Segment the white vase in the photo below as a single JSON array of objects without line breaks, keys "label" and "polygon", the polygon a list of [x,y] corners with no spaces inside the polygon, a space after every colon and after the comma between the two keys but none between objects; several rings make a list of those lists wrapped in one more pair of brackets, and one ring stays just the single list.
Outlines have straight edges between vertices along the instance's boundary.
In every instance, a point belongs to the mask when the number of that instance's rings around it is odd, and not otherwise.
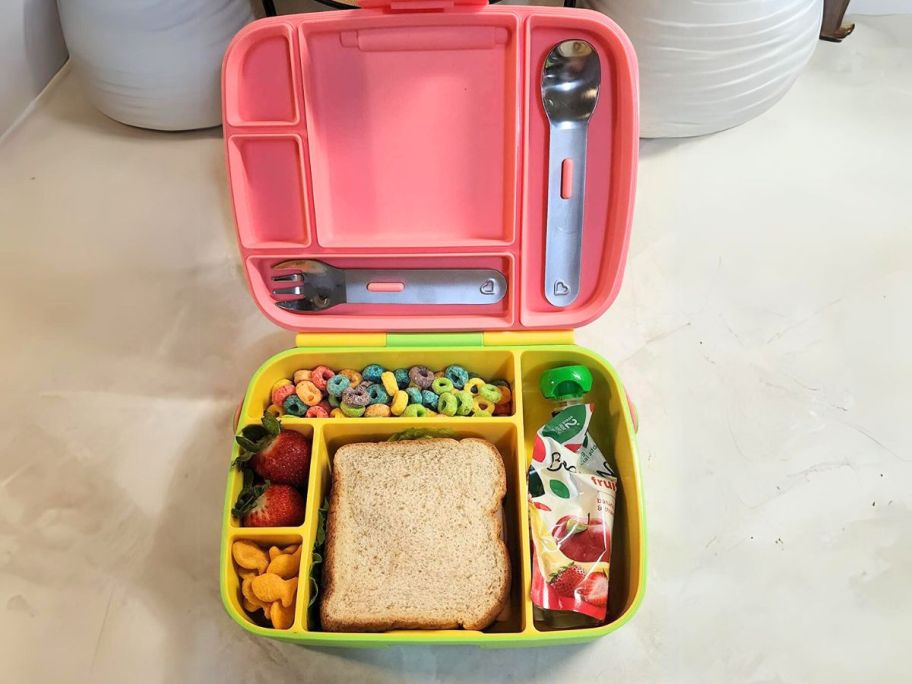
[{"label": "white vase", "polygon": [[822,15],[823,0],[581,0],[581,4],[606,14],[620,25],[631,39],[637,52],[640,72],[641,132],[642,137],[679,137],[699,135],[722,130],[742,123],[765,111],[785,94],[809,59],[818,39]]},{"label": "white vase", "polygon": [[58,0],[61,21],[73,69],[93,104],[109,117],[134,126],[163,130],[185,130],[217,126],[221,121],[220,98],[220,71],[223,54],[232,36],[254,17],[250,0]]}]

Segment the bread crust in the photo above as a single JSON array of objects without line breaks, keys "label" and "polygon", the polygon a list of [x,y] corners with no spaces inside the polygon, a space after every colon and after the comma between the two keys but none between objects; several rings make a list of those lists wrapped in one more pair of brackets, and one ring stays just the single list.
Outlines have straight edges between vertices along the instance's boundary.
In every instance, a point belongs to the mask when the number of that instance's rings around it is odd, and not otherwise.
[{"label": "bread crust", "polygon": [[[338,526],[344,522],[339,519],[340,493],[345,487],[345,468],[333,468],[329,508],[326,525],[326,540],[320,608],[321,628],[326,631],[341,632],[374,632],[398,629],[452,629],[461,627],[466,629],[479,630],[489,626],[505,608],[509,600],[511,573],[509,554],[502,536],[502,522],[499,510],[506,492],[506,475],[502,457],[494,445],[482,439],[468,438],[462,440],[444,439],[413,440],[408,444],[424,443],[429,446],[442,443],[452,443],[458,445],[470,443],[482,446],[490,453],[498,471],[496,491],[492,492],[491,505],[484,511],[490,519],[490,539],[500,573],[498,594],[487,610],[476,616],[454,616],[418,618],[392,615],[370,615],[371,607],[365,607],[365,614],[354,619],[334,615],[333,598],[339,589],[334,567],[336,550],[334,542]],[[343,457],[347,450],[369,446],[373,448],[395,449],[395,443],[346,444],[337,451],[336,458]]]}]

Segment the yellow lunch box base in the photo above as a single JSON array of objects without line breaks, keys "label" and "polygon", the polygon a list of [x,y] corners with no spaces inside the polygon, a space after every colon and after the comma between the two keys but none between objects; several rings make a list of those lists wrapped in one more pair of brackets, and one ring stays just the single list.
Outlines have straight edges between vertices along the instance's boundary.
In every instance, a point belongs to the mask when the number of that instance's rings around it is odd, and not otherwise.
[{"label": "yellow lunch box base", "polygon": [[[254,374],[239,414],[239,427],[259,422],[273,384],[298,369],[324,365],[334,368],[362,368],[374,362],[388,368],[422,365],[439,369],[456,362],[488,378],[500,377],[510,382],[514,392],[514,413],[510,416],[483,418],[343,418],[315,419],[282,417],[283,427],[298,431],[313,439],[305,523],[295,528],[244,528],[230,513],[242,483],[240,473],[231,468],[226,491],[220,564],[221,595],[227,611],[236,622],[254,634],[302,644],[353,647],[380,647],[410,643],[516,647],[585,642],[612,632],[627,622],[638,608],[644,592],[646,559],[645,523],[634,427],[625,391],[614,369],[597,354],[572,344],[572,333],[519,333],[407,335],[403,334],[300,335],[297,347],[275,355]],[[508,612],[485,631],[457,630],[402,630],[377,633],[342,633],[319,631],[319,625],[309,624],[310,572],[319,508],[329,490],[332,455],[344,443],[383,439],[412,426],[453,429],[460,437],[478,436],[495,444],[504,458],[508,492],[504,502],[504,518],[513,578]],[[552,630],[534,620],[530,597],[531,567],[526,478],[535,432],[550,417],[551,403],[540,395],[538,381],[543,370],[565,364],[583,364],[591,369],[595,383],[588,397],[596,406],[590,432],[614,466],[620,481],[613,535],[607,624],[595,628]],[[231,544],[238,539],[278,545],[303,544],[294,625],[285,631],[256,625],[241,606],[239,583],[232,561]]]}]

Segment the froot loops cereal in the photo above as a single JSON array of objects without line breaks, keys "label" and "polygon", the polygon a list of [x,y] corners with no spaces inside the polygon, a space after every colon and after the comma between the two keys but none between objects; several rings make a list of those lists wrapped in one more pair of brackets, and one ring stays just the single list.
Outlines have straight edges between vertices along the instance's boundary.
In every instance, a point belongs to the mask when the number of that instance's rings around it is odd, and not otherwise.
[{"label": "froot loops cereal", "polygon": [[296,370],[290,377],[280,379],[271,386],[268,411],[274,415],[315,418],[356,417],[374,418],[391,416],[413,418],[433,416],[477,417],[506,416],[513,414],[512,389],[504,379],[486,379],[457,364],[451,364],[438,371],[422,365],[387,369],[379,364],[370,364],[360,370],[348,368],[336,370],[324,365]]}]

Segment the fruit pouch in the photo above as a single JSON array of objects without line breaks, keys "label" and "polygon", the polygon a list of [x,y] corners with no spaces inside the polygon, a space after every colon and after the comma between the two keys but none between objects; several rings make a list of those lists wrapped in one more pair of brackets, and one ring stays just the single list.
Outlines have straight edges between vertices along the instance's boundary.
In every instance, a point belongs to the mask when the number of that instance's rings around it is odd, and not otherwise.
[{"label": "fruit pouch", "polygon": [[533,564],[531,599],[538,615],[556,627],[581,626],[572,614],[589,618],[582,623],[599,624],[606,619],[612,530],[618,480],[601,451],[587,432],[594,411],[591,404],[578,403],[561,409],[536,434],[528,477]]}]

